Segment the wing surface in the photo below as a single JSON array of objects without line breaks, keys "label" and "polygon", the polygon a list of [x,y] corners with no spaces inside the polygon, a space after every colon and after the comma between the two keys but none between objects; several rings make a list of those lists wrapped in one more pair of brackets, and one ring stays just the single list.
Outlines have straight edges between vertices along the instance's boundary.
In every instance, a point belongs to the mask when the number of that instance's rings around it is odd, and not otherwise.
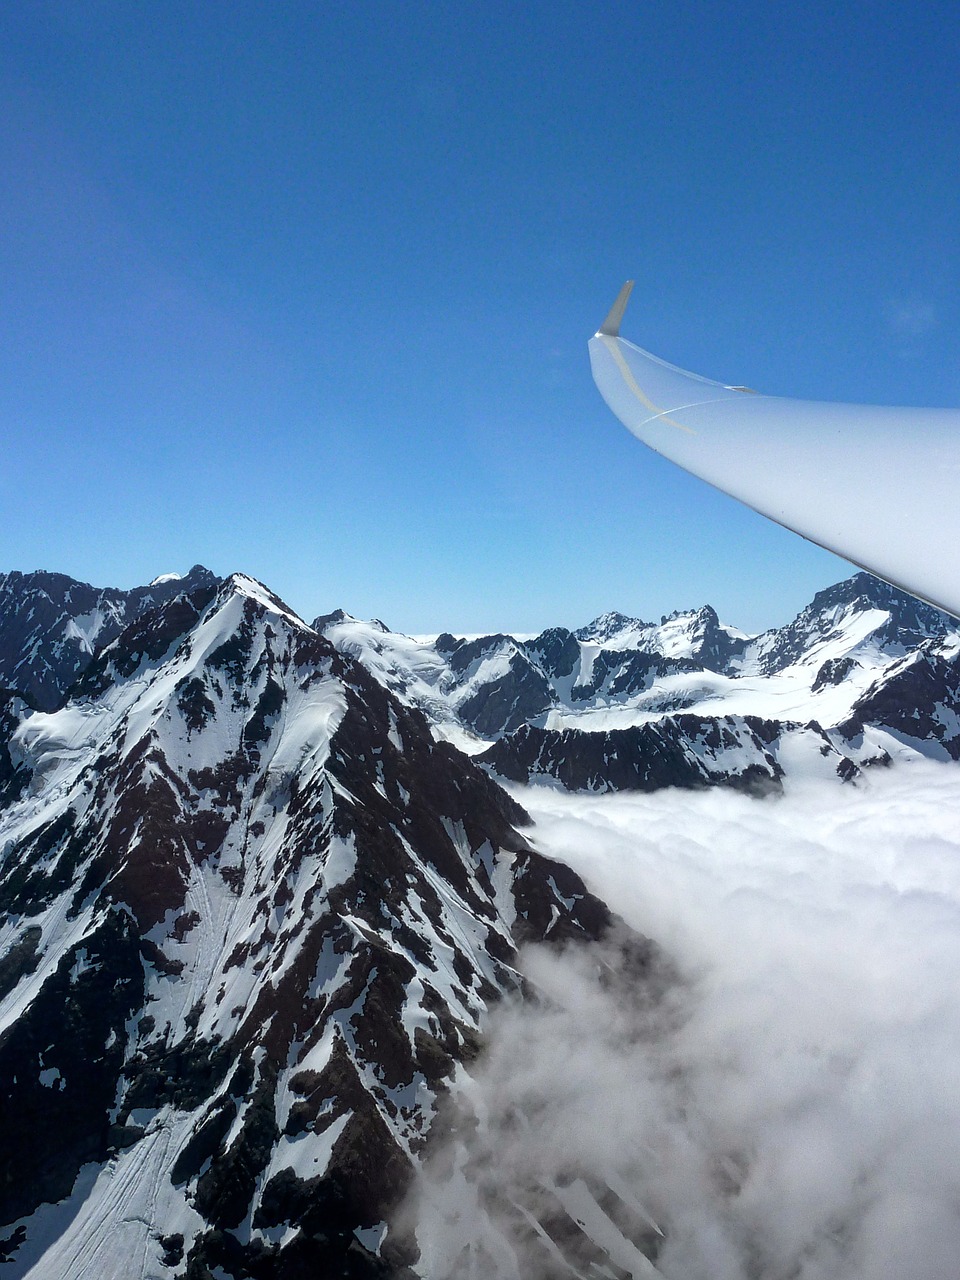
[{"label": "wing surface", "polygon": [[663,456],[774,521],[939,608],[960,617],[960,411],[842,404],[772,397],[700,377],[665,362],[620,337],[619,326],[632,285],[629,281],[589,345],[594,380],[610,408],[635,436]]}]

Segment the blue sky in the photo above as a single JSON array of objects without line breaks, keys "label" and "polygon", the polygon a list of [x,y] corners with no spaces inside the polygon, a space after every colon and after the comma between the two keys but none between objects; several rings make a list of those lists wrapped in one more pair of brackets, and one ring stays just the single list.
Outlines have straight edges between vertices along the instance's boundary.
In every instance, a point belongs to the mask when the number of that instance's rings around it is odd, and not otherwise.
[{"label": "blue sky", "polygon": [[606,409],[591,381],[586,346],[625,277],[638,279],[624,335],[687,369],[775,394],[884,403],[960,404],[958,22],[947,4],[563,3],[117,3],[112,0],[21,0],[0,15],[0,279],[0,415],[4,444],[0,569],[54,568],[96,583],[128,586],[197,562],[259,576],[307,617],[339,606],[409,632],[577,625],[609,607],[649,617],[706,601],[747,630],[780,623],[849,567],[682,474],[635,442]]}]

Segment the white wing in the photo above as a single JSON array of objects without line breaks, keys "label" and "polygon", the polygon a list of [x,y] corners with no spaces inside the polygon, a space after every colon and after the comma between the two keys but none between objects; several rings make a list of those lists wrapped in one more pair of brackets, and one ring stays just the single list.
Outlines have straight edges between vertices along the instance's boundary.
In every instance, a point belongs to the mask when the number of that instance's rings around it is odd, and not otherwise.
[{"label": "white wing", "polygon": [[658,453],[778,523],[944,611],[960,616],[960,414],[957,410],[880,407],[804,401],[767,396],[706,379],[674,367],[619,337],[619,326],[633,283],[628,282],[589,346],[594,379],[608,405],[633,434]]}]

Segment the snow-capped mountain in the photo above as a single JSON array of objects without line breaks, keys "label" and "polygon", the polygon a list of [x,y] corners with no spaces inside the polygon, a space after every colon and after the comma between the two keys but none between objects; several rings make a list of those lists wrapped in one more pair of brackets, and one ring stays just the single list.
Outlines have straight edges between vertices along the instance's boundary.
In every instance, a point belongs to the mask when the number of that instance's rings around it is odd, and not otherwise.
[{"label": "snow-capped mountain", "polygon": [[[337,611],[308,625],[259,582],[197,570],[118,594],[48,575],[5,575],[0,620],[7,688],[0,689],[0,1080],[6,1105],[0,1140],[0,1259],[10,1277],[280,1278],[322,1275],[446,1279],[459,1245],[440,1198],[428,1231],[409,1193],[420,1172],[468,1189],[472,1273],[497,1275],[486,1249],[506,1259],[520,1237],[546,1276],[654,1275],[660,1229],[615,1177],[570,1163],[548,1183],[533,1170],[505,1188],[469,1158],[469,1135],[489,1123],[471,1082],[490,1011],[506,998],[537,1002],[519,955],[522,944],[605,945],[593,969],[651,1007],[676,980],[656,947],[626,929],[567,866],[543,857],[530,841],[525,813],[496,778],[594,791],[721,785],[764,794],[798,771],[847,781],[867,764],[915,754],[960,759],[960,632],[954,622],[862,574],[823,592],[788,626],[751,638],[723,625],[709,606],[649,623],[610,614],[577,631],[554,627],[537,636],[412,639]],[[535,1124],[512,1113],[498,1124]]]},{"label": "snow-capped mountain", "polygon": [[[4,1102],[0,1157],[0,1247],[10,1276],[49,1277],[412,1275],[418,1254],[415,1225],[397,1215],[446,1098],[457,1099],[491,1003],[525,988],[516,967],[519,944],[598,939],[616,922],[570,870],[537,854],[524,838],[525,813],[479,766],[431,734],[427,721],[256,582],[237,575],[220,584],[194,578],[136,618],[90,662],[68,699],[45,713],[11,692],[0,702],[0,1073]],[[650,944],[621,931],[638,973],[655,964]]]},{"label": "snow-capped mountain", "polygon": [[51,710],[91,662],[94,653],[112,641],[134,618],[183,592],[216,585],[218,579],[201,565],[194,566],[185,577],[173,573],[160,576],[147,585],[126,591],[113,588],[96,588],[62,574],[37,571],[27,574],[12,572],[0,575],[0,686],[11,686],[41,709]]},{"label": "snow-capped mountain", "polygon": [[955,632],[960,628],[958,621],[863,571],[816,594],[813,600],[790,624],[764,633],[746,646],[738,670],[775,674],[796,666],[820,661],[827,663],[848,658],[867,666],[878,666],[933,637]]},{"label": "snow-capped mountain", "polygon": [[[776,786],[785,771],[802,769],[851,779],[862,765],[909,752],[957,756],[960,742],[952,708],[956,706],[958,623],[863,572],[822,592],[789,624],[752,638],[723,623],[711,607],[664,617],[658,625],[610,612],[574,632],[556,627],[529,641],[502,635],[461,640],[445,633],[431,643],[418,642],[344,616],[317,622],[337,647],[353,655],[408,704],[420,707],[440,732],[511,780],[557,780],[569,789],[648,789],[666,785]],[[898,700],[910,684],[907,719]]]},{"label": "snow-capped mountain", "polygon": [[659,624],[649,624],[616,612],[604,614],[574,633],[576,640],[597,645],[605,651],[634,650],[669,658],[690,660],[710,669],[720,671],[725,669],[733,657],[742,651],[748,639],[745,633],[721,623],[714,609],[707,605],[695,611],[685,612],[678,611],[663,617]]},{"label": "snow-capped mountain", "polygon": [[654,679],[676,673],[726,669],[734,655],[741,653],[747,638],[721,625],[709,606],[690,614],[673,614],[657,626],[609,613],[576,633],[558,626],[526,640],[503,634],[464,639],[445,632],[429,643],[391,632],[380,621],[363,622],[342,612],[316,619],[313,625],[341,650],[359,659],[377,678],[411,705],[419,706],[438,728],[467,749],[478,749],[495,738],[528,724],[541,723],[557,709],[580,710],[647,689]]}]

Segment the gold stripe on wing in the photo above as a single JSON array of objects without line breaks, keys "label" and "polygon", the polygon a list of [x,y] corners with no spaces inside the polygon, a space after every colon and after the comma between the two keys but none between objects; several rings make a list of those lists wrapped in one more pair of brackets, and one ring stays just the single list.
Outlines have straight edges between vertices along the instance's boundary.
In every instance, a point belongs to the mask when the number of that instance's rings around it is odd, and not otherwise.
[{"label": "gold stripe on wing", "polygon": [[610,352],[628,388],[640,402],[662,421],[670,424],[690,434],[697,434],[694,429],[668,416],[667,412],[655,405],[643,391],[637,382],[619,347],[617,339],[603,333],[599,335]]}]

